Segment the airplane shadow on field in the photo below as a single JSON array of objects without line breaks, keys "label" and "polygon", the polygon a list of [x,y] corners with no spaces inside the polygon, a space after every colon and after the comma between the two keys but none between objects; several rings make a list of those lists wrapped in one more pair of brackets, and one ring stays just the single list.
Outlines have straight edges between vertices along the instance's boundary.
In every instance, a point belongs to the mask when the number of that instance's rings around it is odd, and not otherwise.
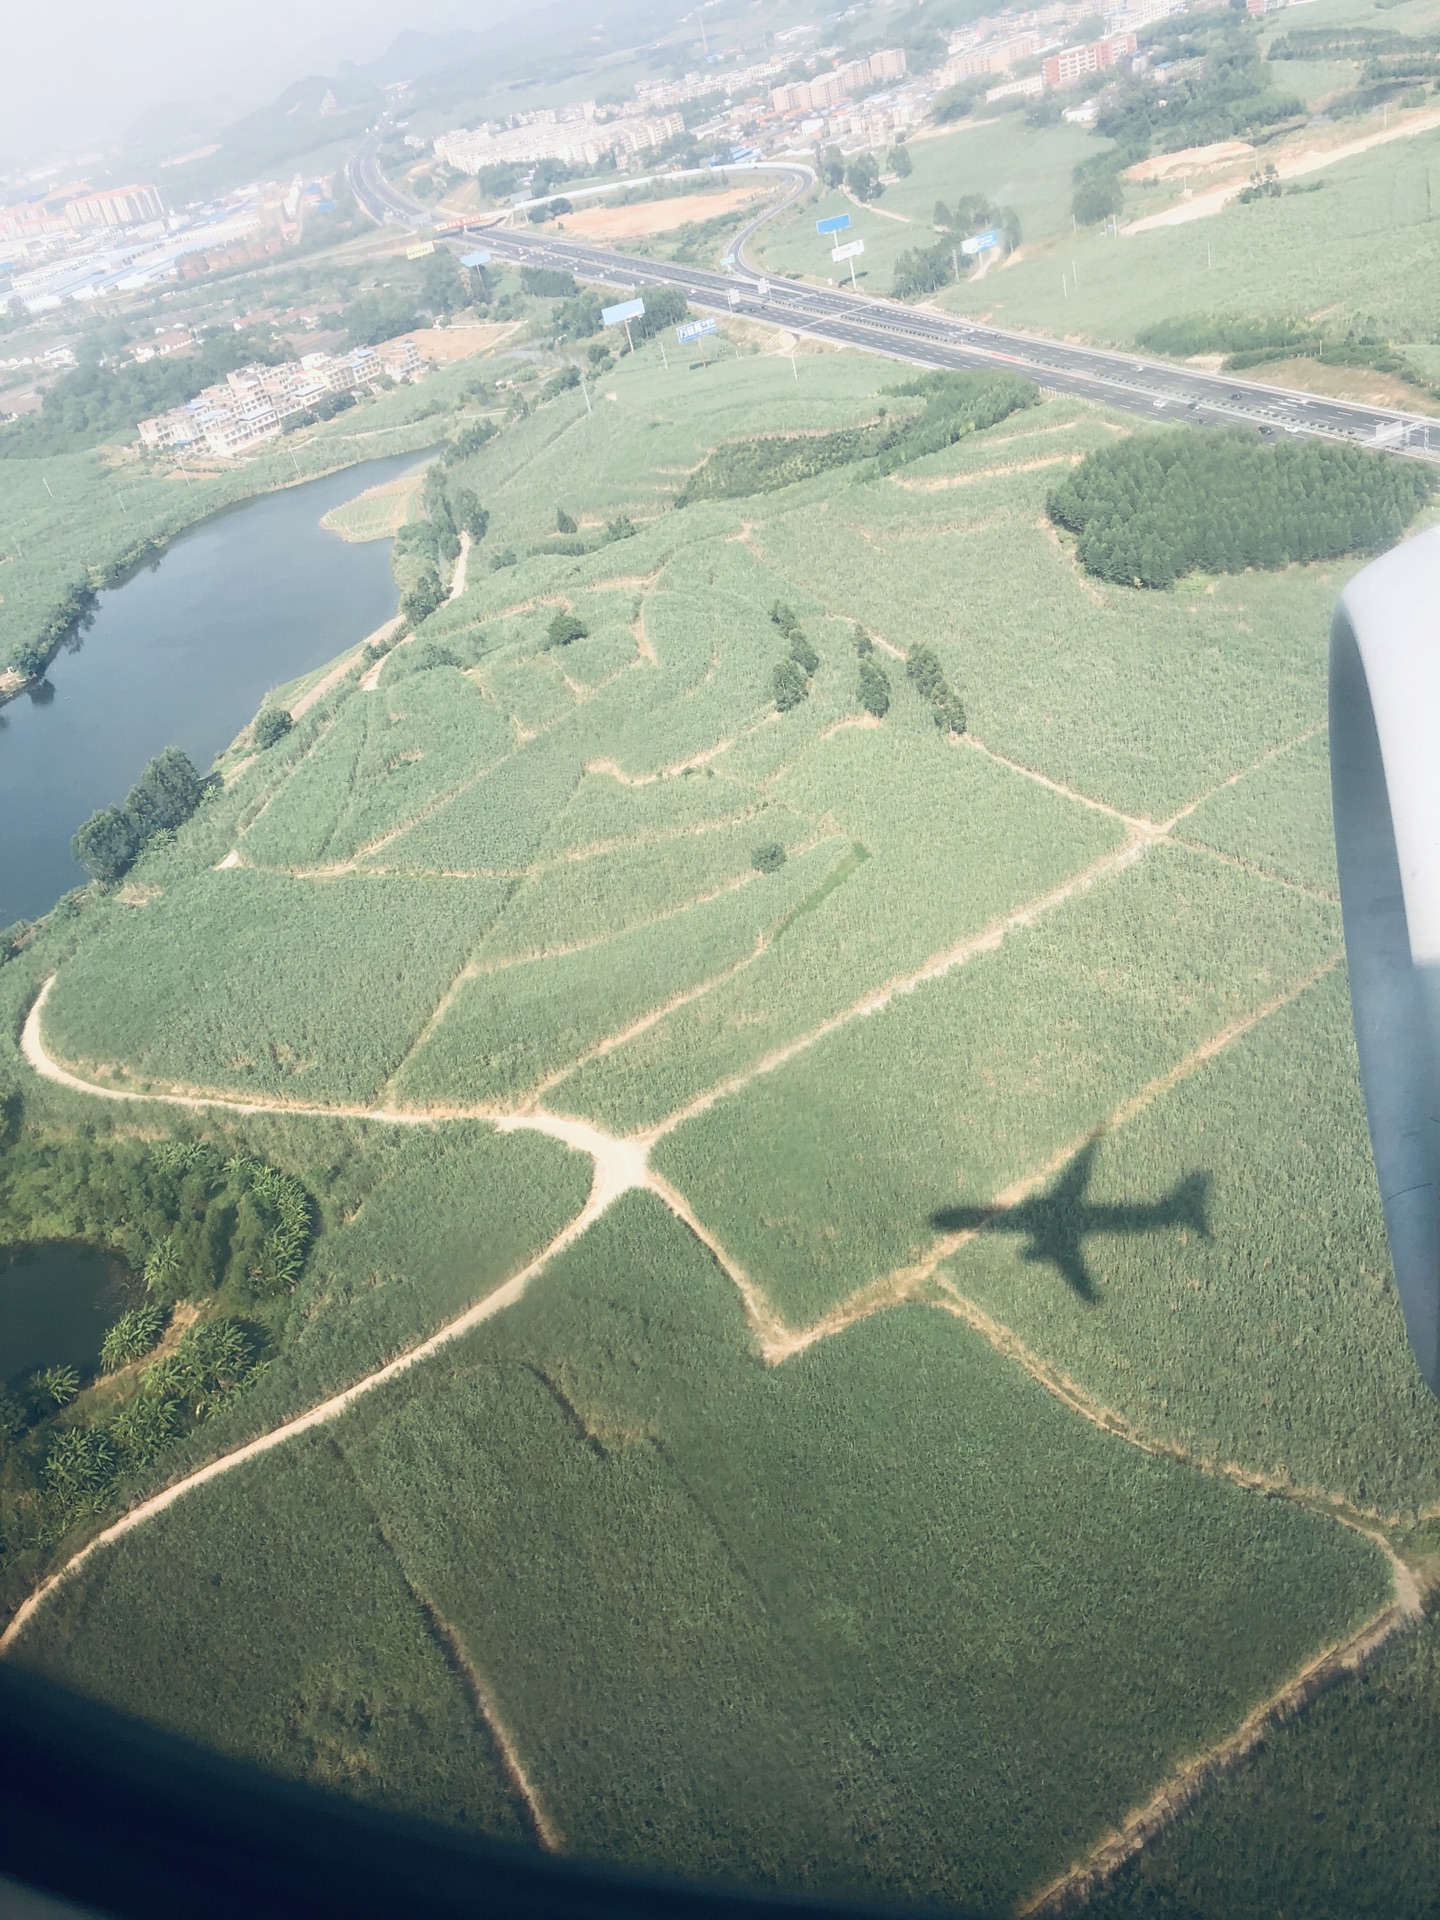
[{"label": "airplane shadow on field", "polygon": [[1024,1235],[1026,1243],[1019,1251],[1026,1262],[1052,1264],[1078,1297],[1088,1304],[1097,1304],[1100,1296],[1084,1260],[1083,1242],[1093,1236],[1151,1234],[1167,1228],[1185,1228],[1204,1238],[1210,1238],[1208,1207],[1210,1175],[1202,1171],[1185,1176],[1163,1197],[1150,1203],[1099,1204],[1086,1198],[1100,1139],[1098,1132],[1087,1141],[1047,1190],[1009,1207],[961,1206],[939,1209],[930,1216],[930,1224],[943,1234],[971,1230]]}]

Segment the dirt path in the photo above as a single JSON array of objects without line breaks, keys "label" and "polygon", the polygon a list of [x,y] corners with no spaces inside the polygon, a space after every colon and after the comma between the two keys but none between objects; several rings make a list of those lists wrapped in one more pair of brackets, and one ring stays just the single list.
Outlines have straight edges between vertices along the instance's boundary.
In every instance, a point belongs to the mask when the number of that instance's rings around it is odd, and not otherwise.
[{"label": "dirt path", "polygon": [[466,530],[459,534],[460,550],[454,569],[447,596],[447,603],[454,601],[463,595],[466,589],[468,566],[468,560],[472,545],[471,536]]},{"label": "dirt path", "polygon": [[[301,1435],[333,1422],[373,1391],[397,1378],[518,1301],[529,1286],[560,1252],[577,1240],[634,1181],[627,1177],[628,1158],[617,1167],[610,1153],[597,1160],[591,1192],[584,1208],[523,1268],[502,1285],[398,1357],[337,1394],[256,1439],[238,1447],[141,1502],[97,1534],[58,1571],[43,1581],[20,1607],[0,1637],[0,1655],[6,1654],[45,1601],[103,1548],[131,1532],[197,1489]],[[528,1120],[515,1123],[568,1141],[568,1133]],[[85,1084],[66,1074],[61,1083],[85,1088]]]},{"label": "dirt path", "polygon": [[1119,1829],[1105,1836],[1088,1855],[1017,1908],[1016,1920],[1075,1912],[1108,1883],[1121,1866],[1176,1824],[1214,1781],[1236,1769],[1262,1746],[1271,1732],[1291,1721],[1329,1689],[1359,1674],[1391,1640],[1414,1625],[1424,1613],[1419,1591],[1409,1570],[1397,1563],[1409,1586],[1401,1598],[1397,1573],[1397,1600],[1373,1616],[1345,1640],[1323,1650],[1251,1712],[1232,1735],[1180,1765],[1143,1805],[1131,1811]]},{"label": "dirt path", "polygon": [[[1383,145],[1433,130],[1440,125],[1440,109],[1417,114],[1413,119],[1328,150],[1312,148],[1277,163],[1276,174],[1282,181],[1306,176]],[[1120,229],[1127,236],[1209,217],[1223,210],[1248,183],[1248,179],[1235,179],[1169,209],[1134,222]]]},{"label": "dirt path", "polygon": [[293,720],[298,720],[322,699],[352,671],[362,658],[366,647],[372,644],[378,644],[389,638],[401,621],[398,615],[377,629],[318,682],[304,693],[289,709]]},{"label": "dirt path", "polygon": [[859,1018],[882,1011],[899,995],[909,993],[928,981],[939,979],[979,955],[997,950],[1011,933],[1035,924],[1040,918],[1142,857],[1150,841],[1134,834],[1119,848],[1105,854],[1055,888],[1020,907],[905,974],[899,976],[770,1053],[750,1067],[722,1081],[661,1120],[643,1136],[652,1143],[779,1067]]}]

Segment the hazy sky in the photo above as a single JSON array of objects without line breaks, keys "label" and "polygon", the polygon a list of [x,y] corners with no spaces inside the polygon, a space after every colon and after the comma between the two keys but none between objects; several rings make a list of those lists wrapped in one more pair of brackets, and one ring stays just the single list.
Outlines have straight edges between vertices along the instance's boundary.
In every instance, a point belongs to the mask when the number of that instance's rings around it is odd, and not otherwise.
[{"label": "hazy sky", "polygon": [[474,25],[516,9],[521,0],[133,0],[34,0],[6,7],[0,70],[0,158],[41,162],[47,155],[111,143],[149,106],[189,96],[232,101],[241,112],[308,71],[332,69],[340,58],[373,59],[402,26]]}]

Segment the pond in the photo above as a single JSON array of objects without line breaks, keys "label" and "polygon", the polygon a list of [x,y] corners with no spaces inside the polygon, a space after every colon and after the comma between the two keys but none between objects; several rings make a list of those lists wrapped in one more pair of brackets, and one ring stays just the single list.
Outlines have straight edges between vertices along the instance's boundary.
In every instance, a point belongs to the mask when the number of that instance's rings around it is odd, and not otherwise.
[{"label": "pond", "polygon": [[70,1365],[83,1373],[96,1362],[104,1334],[130,1303],[132,1284],[124,1265],[106,1253],[82,1244],[57,1242],[0,1250],[0,1382],[14,1383],[37,1370],[54,1365]]},{"label": "pond", "polygon": [[44,684],[0,709],[0,926],[46,913],[60,896],[88,878],[69,853],[71,835],[93,811],[122,800],[150,758],[171,745],[180,746],[203,772],[256,711],[268,689],[312,670],[359,641],[395,613],[398,595],[390,565],[391,541],[349,544],[320,526],[321,517],[334,506],[421,463],[427,456],[412,452],[358,466],[223,510],[176,538],[155,564],[101,595],[92,626],[54,660]]}]

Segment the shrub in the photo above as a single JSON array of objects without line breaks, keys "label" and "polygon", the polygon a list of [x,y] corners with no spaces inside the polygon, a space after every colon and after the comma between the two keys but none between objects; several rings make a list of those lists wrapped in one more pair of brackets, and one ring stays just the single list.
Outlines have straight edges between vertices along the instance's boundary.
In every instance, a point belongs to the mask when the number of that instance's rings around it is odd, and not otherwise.
[{"label": "shrub", "polygon": [[556,531],[562,535],[573,535],[577,533],[577,522],[563,508],[559,507],[556,514]]},{"label": "shrub", "polygon": [[866,630],[857,623],[854,630],[855,647],[858,655],[864,657],[874,653],[874,643]]},{"label": "shrub", "polygon": [[580,384],[580,373],[578,367],[570,365],[557,371],[543,386],[539,397],[543,402],[556,397],[565,392],[577,388]]},{"label": "shrub", "polygon": [[63,1408],[75,1399],[80,1389],[79,1375],[74,1367],[67,1365],[56,1365],[37,1372],[30,1380],[30,1391],[33,1399],[44,1408]]},{"label": "shrub", "polygon": [[863,657],[860,662],[857,691],[860,704],[876,718],[883,718],[889,709],[891,694],[889,679],[884,670],[873,657]]},{"label": "shrub", "polygon": [[416,651],[413,662],[413,671],[425,671],[441,667],[461,668],[463,663],[453,649],[440,643],[428,642]]},{"label": "shrub", "polygon": [[546,649],[568,646],[576,640],[588,637],[589,628],[572,612],[561,608],[553,617],[547,629],[545,645]]},{"label": "shrub", "polygon": [[784,848],[780,843],[772,841],[757,846],[752,852],[751,861],[753,867],[761,873],[773,873],[785,864],[787,856]]},{"label": "shrub", "polygon": [[797,627],[791,634],[790,656],[801,668],[807,677],[813,676],[820,664],[819,657],[812,644],[802,630]]},{"label": "shrub", "polygon": [[292,713],[283,708],[262,708],[253,723],[252,735],[255,746],[263,751],[275,745],[293,729]]},{"label": "shrub", "polygon": [[794,610],[786,603],[777,599],[770,608],[770,620],[787,636],[799,629],[799,622]]},{"label": "shrub", "polygon": [[513,549],[507,548],[492,556],[489,564],[492,570],[499,570],[517,565],[519,560]]},{"label": "shrub", "polygon": [[107,1332],[102,1343],[100,1358],[102,1370],[108,1374],[148,1354],[160,1338],[165,1326],[165,1313],[157,1307],[147,1306],[125,1312]]}]

